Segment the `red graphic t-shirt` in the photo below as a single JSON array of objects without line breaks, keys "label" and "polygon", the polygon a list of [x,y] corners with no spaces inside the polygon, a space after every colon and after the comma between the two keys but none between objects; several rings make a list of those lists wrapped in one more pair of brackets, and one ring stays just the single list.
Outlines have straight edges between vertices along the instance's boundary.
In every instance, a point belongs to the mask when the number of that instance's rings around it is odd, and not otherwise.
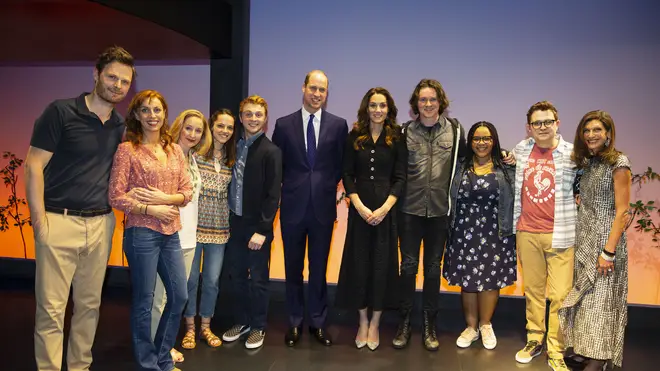
[{"label": "red graphic t-shirt", "polygon": [[522,184],[521,201],[521,214],[516,229],[521,231],[537,233],[552,233],[554,225],[555,199],[555,168],[552,153],[553,149],[544,149],[535,145],[531,153],[528,161],[523,173],[524,176]]}]

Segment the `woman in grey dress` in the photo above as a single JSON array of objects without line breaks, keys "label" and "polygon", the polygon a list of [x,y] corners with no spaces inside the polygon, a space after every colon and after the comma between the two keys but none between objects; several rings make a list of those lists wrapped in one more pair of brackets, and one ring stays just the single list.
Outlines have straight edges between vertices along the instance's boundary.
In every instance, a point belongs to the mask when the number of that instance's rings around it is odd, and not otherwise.
[{"label": "woman in grey dress", "polygon": [[609,364],[620,367],[622,363],[624,333],[627,322],[628,265],[627,243],[624,228],[627,216],[631,184],[630,162],[627,157],[615,149],[615,125],[610,115],[603,111],[591,111],[583,117],[577,129],[574,145],[573,160],[584,171],[580,181],[580,192],[581,202],[578,217],[573,288],[566,298],[559,312],[563,332],[567,349],[572,347],[575,354],[588,360],[585,370],[604,370]]}]

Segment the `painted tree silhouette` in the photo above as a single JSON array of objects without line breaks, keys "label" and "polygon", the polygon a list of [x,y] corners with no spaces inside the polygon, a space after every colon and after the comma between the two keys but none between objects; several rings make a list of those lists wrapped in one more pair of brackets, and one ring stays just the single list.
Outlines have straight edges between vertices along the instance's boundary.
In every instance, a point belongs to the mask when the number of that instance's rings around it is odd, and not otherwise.
[{"label": "painted tree silhouette", "polygon": [[[660,225],[656,225],[653,219],[653,214],[657,213],[660,217],[660,212],[655,204],[653,200],[648,201],[638,200],[634,203],[630,203],[629,216],[625,229],[628,229],[634,222],[635,224],[634,229],[639,232],[646,233],[650,233],[652,236],[652,240],[656,245],[656,247],[660,247]],[[637,190],[641,189],[642,185],[652,181],[660,181],[660,175],[654,172],[650,166],[646,171],[632,176],[632,185],[637,187]]]},{"label": "painted tree silhouette", "polygon": [[24,257],[27,258],[27,251],[23,228],[24,224],[32,225],[30,217],[22,214],[20,209],[22,205],[27,205],[27,201],[23,198],[18,198],[16,188],[19,178],[16,170],[21,167],[24,161],[11,152],[4,151],[2,157],[9,160],[8,164],[0,170],[5,186],[10,189],[7,204],[0,206],[0,231],[6,231],[12,226],[19,228],[24,250]]}]

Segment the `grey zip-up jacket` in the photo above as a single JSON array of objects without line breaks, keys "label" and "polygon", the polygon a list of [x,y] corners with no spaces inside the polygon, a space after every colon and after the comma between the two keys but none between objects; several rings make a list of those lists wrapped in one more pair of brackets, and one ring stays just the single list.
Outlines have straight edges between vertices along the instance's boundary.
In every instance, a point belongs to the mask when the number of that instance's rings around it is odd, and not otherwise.
[{"label": "grey zip-up jacket", "polygon": [[[450,215],[452,201],[449,196],[449,192],[455,173],[457,159],[465,155],[466,149],[465,130],[457,119],[441,117],[441,125],[430,130],[426,128],[418,121],[409,121],[402,126],[402,132],[404,136],[409,154],[406,186],[398,202],[400,211],[412,215],[427,217],[441,217]],[[449,130],[444,130],[446,124],[449,124]]]}]

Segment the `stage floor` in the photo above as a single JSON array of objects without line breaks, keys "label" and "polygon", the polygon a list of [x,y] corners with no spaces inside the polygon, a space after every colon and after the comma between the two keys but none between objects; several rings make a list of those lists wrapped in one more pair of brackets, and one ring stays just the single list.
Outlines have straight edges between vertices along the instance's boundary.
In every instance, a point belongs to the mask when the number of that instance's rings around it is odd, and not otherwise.
[{"label": "stage floor", "polygon": [[[549,370],[545,356],[540,356],[527,365],[518,364],[514,359],[515,354],[524,344],[524,310],[519,303],[520,299],[515,299],[517,309],[512,312],[511,305],[503,304],[492,322],[499,342],[497,348],[490,351],[483,348],[479,340],[469,349],[460,349],[455,346],[455,340],[463,326],[463,318],[457,308],[443,308],[439,320],[440,349],[436,352],[428,352],[422,346],[419,324],[415,326],[411,345],[406,350],[395,350],[390,345],[396,326],[396,314],[385,315],[381,330],[381,347],[373,352],[365,348],[357,350],[353,343],[357,323],[354,315],[332,311],[332,324],[328,327],[335,344],[331,347],[324,347],[311,340],[307,331],[296,348],[287,348],[282,340],[287,326],[283,302],[272,299],[265,344],[261,349],[254,351],[246,350],[241,342],[223,345],[216,349],[211,349],[204,343],[198,342],[196,350],[184,351],[185,361],[178,365],[183,371],[206,370],[267,371],[290,370],[330,370],[335,371],[402,370],[495,371],[524,369],[528,371]],[[32,282],[3,280],[0,284],[0,316],[2,323],[0,337],[2,368],[9,370],[35,370],[33,346],[34,298]],[[93,371],[134,370],[129,331],[129,290],[125,288],[107,288],[104,292],[100,321],[94,346]],[[658,370],[660,362],[660,340],[657,329],[645,331],[636,328],[627,330],[623,370],[630,371]],[[225,297],[221,295],[212,328],[219,336],[231,323]],[[67,327],[71,312],[70,306],[67,311]]]}]

